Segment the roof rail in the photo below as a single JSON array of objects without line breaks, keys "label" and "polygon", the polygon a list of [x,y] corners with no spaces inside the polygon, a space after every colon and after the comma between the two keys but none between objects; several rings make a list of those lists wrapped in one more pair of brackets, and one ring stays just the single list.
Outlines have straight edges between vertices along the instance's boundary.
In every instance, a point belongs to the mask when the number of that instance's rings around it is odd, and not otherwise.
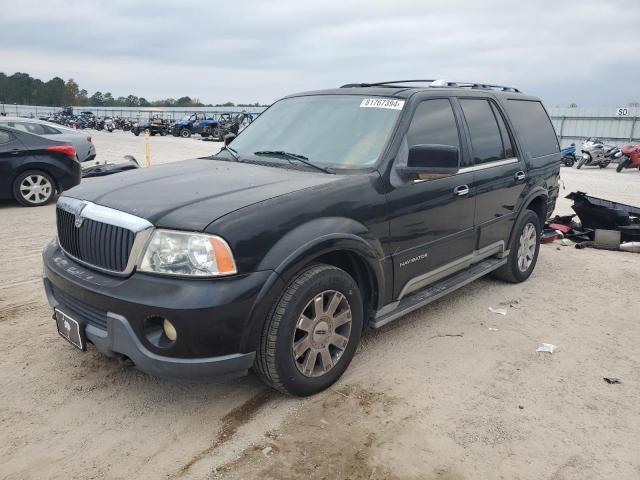
[{"label": "roof rail", "polygon": [[401,87],[397,84],[416,83],[426,83],[429,88],[460,88],[483,89],[492,90],[490,89],[495,89],[506,92],[522,93],[518,88],[507,86],[476,82],[459,82],[449,81],[442,79],[436,80],[404,80],[368,83],[359,83],[343,85],[341,88],[374,87]]}]

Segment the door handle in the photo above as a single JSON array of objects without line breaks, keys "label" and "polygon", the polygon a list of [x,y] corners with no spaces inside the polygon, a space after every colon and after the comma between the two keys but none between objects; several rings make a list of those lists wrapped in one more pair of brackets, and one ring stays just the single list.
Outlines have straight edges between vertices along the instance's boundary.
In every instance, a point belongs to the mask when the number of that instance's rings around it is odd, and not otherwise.
[{"label": "door handle", "polygon": [[514,176],[516,181],[520,182],[525,180],[526,176],[526,174],[522,171],[517,171]]},{"label": "door handle", "polygon": [[458,196],[464,196],[468,194],[469,193],[469,189],[468,185],[461,185],[454,188],[454,194]]}]

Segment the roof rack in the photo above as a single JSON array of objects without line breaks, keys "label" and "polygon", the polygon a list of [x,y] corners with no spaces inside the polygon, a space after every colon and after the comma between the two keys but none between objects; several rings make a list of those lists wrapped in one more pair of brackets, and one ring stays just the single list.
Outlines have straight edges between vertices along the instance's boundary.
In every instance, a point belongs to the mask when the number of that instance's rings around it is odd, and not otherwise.
[{"label": "roof rack", "polygon": [[399,88],[405,85],[399,85],[397,84],[415,83],[424,83],[428,84],[427,87],[434,88],[460,88],[483,89],[490,90],[494,89],[506,92],[510,92],[521,93],[521,91],[514,87],[476,82],[455,82],[442,79],[435,80],[404,80],[368,83],[357,83],[344,85],[340,88],[377,87]]}]

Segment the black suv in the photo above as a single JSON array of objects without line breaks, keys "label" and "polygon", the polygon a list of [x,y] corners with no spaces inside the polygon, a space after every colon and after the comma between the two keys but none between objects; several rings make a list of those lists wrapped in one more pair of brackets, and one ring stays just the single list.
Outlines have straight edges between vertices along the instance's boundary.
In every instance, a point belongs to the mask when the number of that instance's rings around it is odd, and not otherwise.
[{"label": "black suv", "polygon": [[353,84],[337,89],[295,94],[276,102],[235,138],[227,135],[225,147],[214,156],[132,171],[74,188],[59,199],[57,210],[58,237],[44,249],[44,284],[60,334],[83,350],[89,341],[103,354],[124,359],[150,374],[185,378],[244,373],[251,367],[271,386],[294,395],[309,395],[326,388],[338,379],[352,359],[363,329],[380,327],[490,272],[509,283],[526,281],[536,264],[542,225],[556,204],[561,155],[554,129],[540,100],[508,87],[438,81],[401,81],[376,84]]}]

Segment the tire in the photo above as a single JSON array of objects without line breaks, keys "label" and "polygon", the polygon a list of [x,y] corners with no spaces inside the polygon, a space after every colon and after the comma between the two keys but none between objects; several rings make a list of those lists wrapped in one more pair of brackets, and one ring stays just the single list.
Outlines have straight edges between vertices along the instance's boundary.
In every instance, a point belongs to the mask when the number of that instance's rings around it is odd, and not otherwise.
[{"label": "tire", "polygon": [[629,163],[629,159],[627,158],[625,158],[619,162],[616,168],[616,172],[620,173],[624,168],[626,168]]},{"label": "tire", "polygon": [[30,170],[20,174],[14,181],[13,186],[13,195],[16,201],[24,206],[33,207],[41,206],[50,202],[56,194],[56,185],[52,177],[48,174],[39,170]]},{"label": "tire", "polygon": [[[536,213],[530,210],[526,210],[515,226],[510,246],[510,252],[508,258],[507,263],[494,272],[492,276],[511,283],[519,283],[527,280],[533,271],[537,262],[539,252],[541,232],[540,221]],[[521,250],[523,249],[522,240],[528,236],[526,232],[531,232],[531,227],[533,227],[534,233],[534,239],[533,250],[528,249],[531,255],[530,260],[524,262],[526,267],[525,269],[521,263],[522,259]],[[529,259],[529,256],[525,255],[525,259]]]},{"label": "tire", "polygon": [[583,157],[581,157],[576,166],[577,169],[581,169],[582,166],[586,163],[586,159]]},{"label": "tire", "polygon": [[[363,327],[363,302],[358,286],[351,276],[341,269],[323,264],[315,264],[306,268],[290,281],[281,297],[276,301],[265,321],[254,366],[258,374],[266,384],[284,393],[297,396],[309,396],[326,389],[338,380],[350,363],[355,353]],[[332,337],[336,332],[341,343],[339,347],[332,343]],[[322,304],[319,315],[315,313],[318,300]],[[329,313],[335,302],[339,302],[333,314]],[[344,323],[334,328],[336,320]],[[299,351],[298,357],[294,351],[294,344]]]},{"label": "tire", "polygon": [[135,130],[132,130],[135,136],[139,136],[140,132],[138,129],[133,129]]},{"label": "tire", "polygon": [[183,138],[189,138],[191,135],[191,131],[188,129],[182,129],[180,132],[180,136]]}]

